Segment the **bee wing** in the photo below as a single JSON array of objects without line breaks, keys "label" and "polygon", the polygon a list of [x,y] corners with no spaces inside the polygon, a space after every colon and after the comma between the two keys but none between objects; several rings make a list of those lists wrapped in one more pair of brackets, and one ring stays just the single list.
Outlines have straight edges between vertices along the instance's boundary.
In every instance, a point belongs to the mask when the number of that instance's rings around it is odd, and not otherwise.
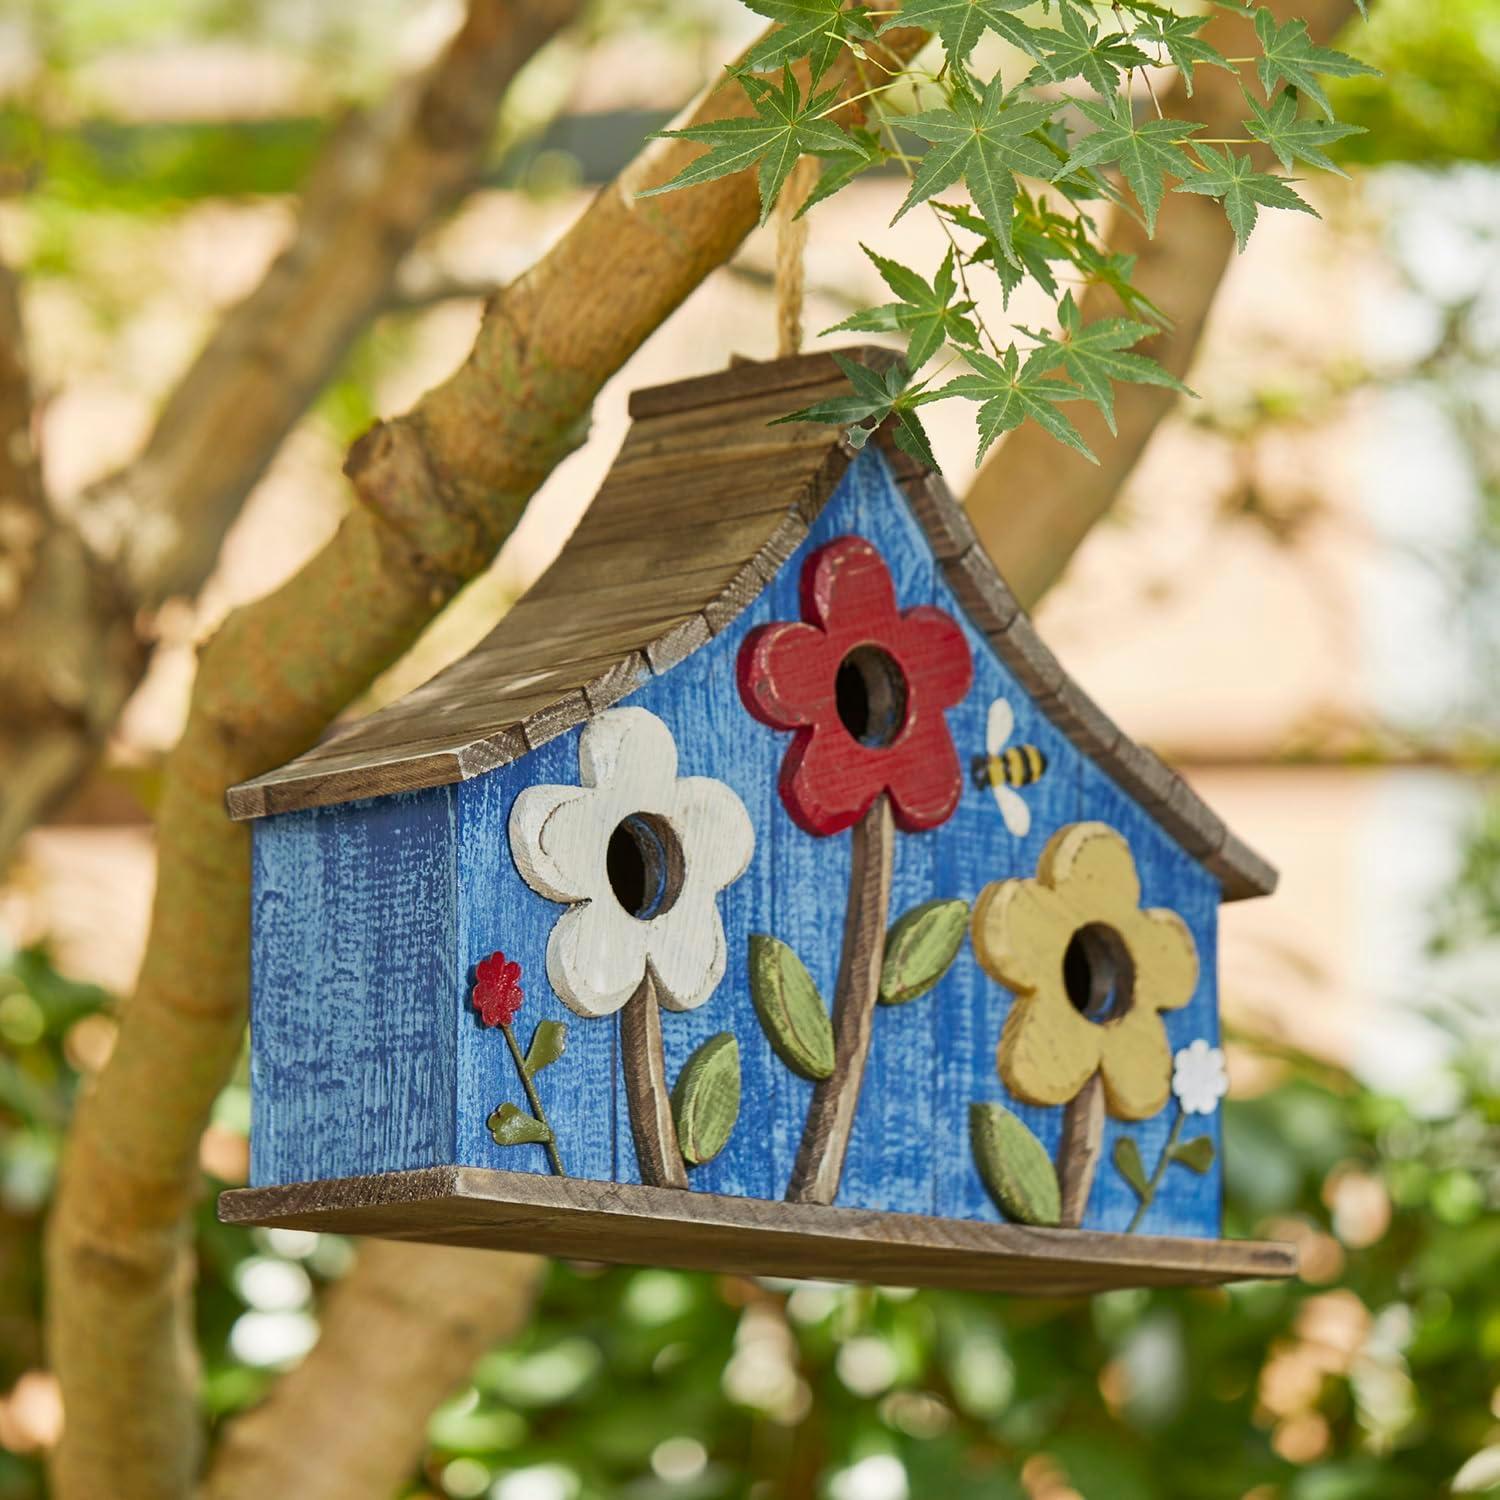
[{"label": "bee wing", "polygon": [[996,783],[993,787],[996,802],[1009,832],[1018,839],[1025,838],[1030,831],[1031,817],[1029,806],[1021,796],[1010,786]]},{"label": "bee wing", "polygon": [[1006,698],[1001,697],[994,700],[989,709],[987,723],[987,748],[990,755],[997,755],[1010,737],[1014,729],[1014,710]]}]

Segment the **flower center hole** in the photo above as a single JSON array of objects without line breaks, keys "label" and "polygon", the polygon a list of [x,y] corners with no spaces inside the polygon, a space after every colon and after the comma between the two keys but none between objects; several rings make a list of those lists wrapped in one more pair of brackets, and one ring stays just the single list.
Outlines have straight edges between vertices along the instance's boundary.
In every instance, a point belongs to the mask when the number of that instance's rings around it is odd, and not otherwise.
[{"label": "flower center hole", "polygon": [[623,909],[640,920],[649,920],[670,910],[680,895],[685,870],[681,844],[667,819],[655,814],[635,813],[620,821],[610,836],[606,853],[606,872],[612,890]]},{"label": "flower center hole", "polygon": [[862,645],[849,652],[839,665],[834,685],[838,716],[851,737],[861,744],[875,748],[890,746],[904,728],[908,702],[907,682],[899,666],[893,658],[876,646]]},{"label": "flower center hole", "polygon": [[1099,1023],[1117,1020],[1129,1011],[1133,997],[1135,970],[1129,951],[1121,935],[1105,923],[1088,923],[1077,930],[1070,939],[1063,960],[1063,979],[1070,1002],[1087,1019]]}]

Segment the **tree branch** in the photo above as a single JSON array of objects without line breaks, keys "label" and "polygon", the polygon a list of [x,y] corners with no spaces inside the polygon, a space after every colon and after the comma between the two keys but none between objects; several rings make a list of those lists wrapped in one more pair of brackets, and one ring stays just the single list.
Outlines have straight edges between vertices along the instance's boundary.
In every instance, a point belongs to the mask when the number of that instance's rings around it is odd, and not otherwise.
[{"label": "tree branch", "polygon": [[[1092,527],[1107,512],[1137,464],[1157,426],[1174,407],[1177,395],[1163,388],[1128,384],[1117,387],[1117,436],[1111,435],[1100,412],[1082,403],[1069,410],[1084,439],[1100,458],[1098,466],[1062,446],[1034,424],[1024,425],[1002,443],[974,477],[965,502],[981,540],[1023,605],[1031,608],[1060,575]],[[1109,249],[1137,257],[1134,284],[1174,320],[1171,329],[1139,347],[1181,378],[1187,373],[1235,242],[1219,202],[1196,194],[1168,193],[1152,239],[1132,216],[1118,212],[1113,223]],[[1190,99],[1180,77],[1161,103],[1167,116],[1202,120],[1209,138],[1239,135],[1245,109],[1238,76],[1201,64],[1195,71],[1195,92]],[[1267,7],[1284,20],[1290,13],[1304,18],[1313,37],[1324,42],[1354,15],[1353,0],[1276,0]],[[1258,49],[1250,22],[1233,12],[1215,9],[1201,36],[1229,56],[1253,55]],[[1096,284],[1081,299],[1086,320],[1119,315],[1122,309],[1112,290]],[[1265,147],[1252,151],[1262,171],[1271,158]]]},{"label": "tree branch", "polygon": [[195,594],[213,568],[225,533],[292,426],[336,369],[355,337],[388,300],[399,263],[425,229],[480,179],[499,101],[518,69],[580,10],[582,0],[473,0],[462,28],[430,70],[397,90],[374,112],[352,114],[335,130],[310,174],[291,241],[250,296],[228,312],[169,397],[138,459],[82,496],[74,525],[50,520],[28,588],[0,608],[15,649],[0,655],[0,770],[7,791],[0,819],[0,865],[19,837],[86,775],[146,666],[147,652],[134,627],[139,614],[175,594]]},{"label": "tree branch", "polygon": [[258,1500],[267,1496],[295,1496],[297,1500],[362,1500],[389,1495],[414,1471],[423,1451],[431,1406],[466,1378],[478,1357],[495,1342],[512,1336],[526,1323],[545,1263],[534,1257],[370,1241],[363,1245],[355,1269],[325,1298],[319,1342],[304,1362],[279,1381],[266,1401],[233,1423],[199,1494],[201,1500]]},{"label": "tree branch", "polygon": [[[108,1063],[76,1110],[48,1238],[49,1338],[69,1417],[51,1472],[56,1500],[172,1500],[189,1492],[196,1464],[197,1425],[182,1330],[198,1137],[240,1050],[248,1000],[248,831],[224,818],[224,789],[310,746],[337,713],[400,654],[465,581],[486,567],[545,474],[575,445],[599,387],[707,274],[725,261],[758,220],[758,188],[744,173],[686,191],[638,202],[636,191],[666,181],[702,149],[676,140],[656,144],[599,195],[557,247],[490,304],[469,360],[403,418],[376,427],[354,446],[346,466],[358,503],[330,543],[276,593],[233,613],[202,652],[186,730],[169,760],[158,818],[158,882],[147,956]],[[751,105],[739,83],[727,79],[705,98],[696,120],[747,114]],[[887,39],[909,55],[926,37],[906,30]]]}]

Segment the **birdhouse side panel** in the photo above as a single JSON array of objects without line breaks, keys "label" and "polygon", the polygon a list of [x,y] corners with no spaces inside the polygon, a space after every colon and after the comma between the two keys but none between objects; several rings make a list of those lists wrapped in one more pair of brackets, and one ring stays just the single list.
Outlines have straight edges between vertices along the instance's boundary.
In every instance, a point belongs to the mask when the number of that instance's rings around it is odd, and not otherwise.
[{"label": "birdhouse side panel", "polygon": [[[964,613],[882,459],[871,451],[853,465],[806,540],[747,611],[709,644],[592,722],[459,789],[461,890],[457,1158],[462,1164],[549,1172],[615,1181],[660,1180],[637,1150],[640,1120],[671,1091],[690,1189],[775,1200],[794,1192],[819,1084],[829,1065],[828,1017],[838,988],[857,834],[792,815],[788,780],[792,737],[748,711],[746,667],[770,633],[802,621],[820,558],[886,574],[900,617],[922,627],[880,626],[863,600],[859,637],[887,631],[918,680],[954,686],[942,654],[968,656],[968,682],[941,709],[941,727],[904,772],[912,800],[895,832],[884,928],[928,934],[912,948],[919,969],[945,926],[958,944],[925,984],[896,988],[872,1011],[864,1069],[834,1190],[836,1204],[991,1221],[1001,1216],[976,1158],[975,1109],[1007,1112],[1050,1159],[1059,1158],[1067,1112],[1047,1081],[1013,1090],[997,1062],[1016,995],[983,965],[967,933],[968,914],[1005,883],[1033,883],[1061,839],[1139,882],[1118,919],[1173,938],[1178,970],[1133,1034],[1150,1052],[1161,1100],[1112,1099],[1082,1224],[1213,1236],[1220,1230],[1217,1115],[1175,1123],[1170,1050],[1218,1041],[1214,976],[1217,885],[1157,824],[1054,728]],[[674,897],[698,916],[673,930],[672,910],[627,920],[607,879],[612,839],[641,811],[648,845],[652,816],[686,807],[678,828],[713,854],[687,863],[711,874]],[[633,990],[649,962],[658,975],[656,1090],[627,1074],[646,1049]],[[468,1000],[480,964],[498,952],[520,967],[515,1013],[501,989],[491,1025]],[[1000,704],[1015,785],[1000,791],[986,767]],[[1073,1020],[1103,1078],[1120,1059],[1100,1051],[1092,1025]],[[1123,1139],[1131,1140],[1148,1207],[1115,1160]],[[731,1071],[738,1095],[732,1130],[714,1136],[728,1090]],[[1178,983],[1184,951],[1197,957],[1191,994]],[[1047,961],[1053,991],[1063,966],[1062,946]],[[1162,1153],[1205,1137],[1184,1162]],[[949,778],[952,805],[931,804]],[[1077,830],[1103,824],[1091,845]],[[567,1051],[552,1057],[562,1026]]]},{"label": "birdhouse side panel", "polygon": [[451,1015],[462,982],[458,966],[454,791],[438,789],[263,819],[254,830],[251,1032],[252,1120],[251,1182],[256,1185],[288,1183],[434,1165],[452,1161],[455,1053]]}]

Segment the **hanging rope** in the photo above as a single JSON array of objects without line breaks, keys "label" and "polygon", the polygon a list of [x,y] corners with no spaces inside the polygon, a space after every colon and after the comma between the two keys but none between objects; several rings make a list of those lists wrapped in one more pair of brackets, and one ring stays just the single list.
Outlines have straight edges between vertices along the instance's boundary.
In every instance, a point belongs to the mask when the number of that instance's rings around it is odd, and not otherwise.
[{"label": "hanging rope", "polygon": [[776,235],[775,291],[776,297],[777,357],[784,358],[800,353],[802,340],[802,319],[805,284],[804,254],[807,237],[807,219],[795,217],[817,179],[818,163],[815,157],[803,156],[788,177],[775,207]]}]

